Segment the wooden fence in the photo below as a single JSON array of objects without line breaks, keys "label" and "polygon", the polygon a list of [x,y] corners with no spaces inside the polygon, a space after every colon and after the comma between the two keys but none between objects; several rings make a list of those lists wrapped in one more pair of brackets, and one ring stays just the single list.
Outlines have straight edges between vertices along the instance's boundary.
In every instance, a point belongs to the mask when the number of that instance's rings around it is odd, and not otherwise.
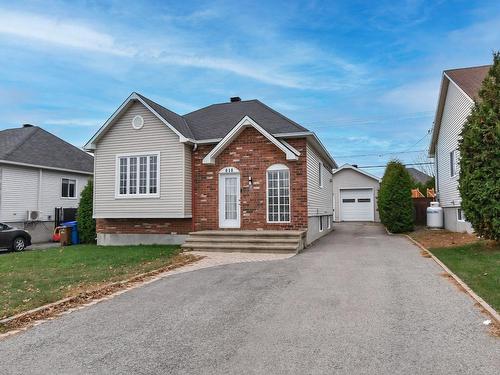
[{"label": "wooden fence", "polygon": [[429,208],[431,202],[433,201],[433,198],[421,197],[419,198],[412,198],[412,199],[414,207],[413,213],[414,211],[414,223],[417,225],[426,225],[426,211],[428,206]]}]

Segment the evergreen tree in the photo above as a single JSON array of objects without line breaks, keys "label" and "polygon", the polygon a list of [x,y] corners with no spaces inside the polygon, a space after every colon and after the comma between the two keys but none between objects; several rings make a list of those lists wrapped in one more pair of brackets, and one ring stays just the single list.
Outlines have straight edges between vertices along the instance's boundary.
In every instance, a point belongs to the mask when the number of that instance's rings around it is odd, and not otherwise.
[{"label": "evergreen tree", "polygon": [[88,184],[86,186],[82,191],[79,205],[77,213],[78,229],[81,243],[95,243],[96,239],[96,230],[95,219],[93,219],[93,181],[89,180]]},{"label": "evergreen tree", "polygon": [[483,82],[479,94],[479,99],[475,104],[462,130],[459,142],[460,165],[459,182],[459,189],[462,199],[461,206],[467,219],[472,225],[477,234],[488,239],[500,240],[500,106],[500,52],[495,52],[493,65]]},{"label": "evergreen tree", "polygon": [[378,208],[381,220],[390,232],[396,233],[407,232],[413,230],[413,204],[411,196],[412,182],[411,176],[401,162],[394,160],[389,162],[381,182],[378,197]]}]

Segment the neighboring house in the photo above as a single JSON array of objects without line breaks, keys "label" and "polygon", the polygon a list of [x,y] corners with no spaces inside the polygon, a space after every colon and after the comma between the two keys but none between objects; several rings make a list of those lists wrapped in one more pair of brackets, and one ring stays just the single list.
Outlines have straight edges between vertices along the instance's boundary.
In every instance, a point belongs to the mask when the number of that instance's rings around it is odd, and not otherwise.
[{"label": "neighboring house", "polygon": [[410,175],[414,182],[419,183],[424,185],[428,183],[428,182],[432,180],[432,176],[430,176],[423,172],[415,168],[409,167],[406,168],[406,169]]},{"label": "neighboring house", "polygon": [[380,185],[380,179],[359,168],[355,165],[345,164],[333,171],[333,183],[335,216],[335,221],[380,221],[377,205],[377,198]]},{"label": "neighboring house", "polygon": [[447,230],[459,232],[472,232],[472,227],[465,217],[461,209],[461,197],[458,189],[459,161],[458,143],[461,131],[466,120],[472,109],[482,83],[489,70],[490,66],[481,66],[443,71],[442,81],[434,123],[432,138],[430,146],[429,155],[435,158],[436,189],[439,202],[444,211],[444,225]]},{"label": "neighboring house", "polygon": [[331,231],[333,210],[332,197],[332,169],[337,165],[315,134],[257,100],[242,101],[238,98],[231,98],[231,102],[215,104],[181,116],[136,93],[132,93],[88,143],[85,148],[95,155],[94,216],[97,220],[98,244],[182,243],[190,231],[227,229],[256,230],[306,230],[308,243]]},{"label": "neighboring house", "polygon": [[32,242],[42,242],[50,240],[54,227],[54,221],[55,209],[59,207],[68,208],[77,208],[81,191],[87,183],[93,172],[93,157],[87,153],[73,146],[39,127],[26,124],[20,128],[8,129],[0,131],[0,222],[28,230],[32,236]]}]

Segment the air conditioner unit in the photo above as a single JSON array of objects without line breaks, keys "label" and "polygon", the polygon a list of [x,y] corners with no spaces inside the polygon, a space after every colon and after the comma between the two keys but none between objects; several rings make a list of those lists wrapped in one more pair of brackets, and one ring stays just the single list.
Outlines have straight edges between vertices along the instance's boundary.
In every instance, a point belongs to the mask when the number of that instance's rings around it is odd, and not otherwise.
[{"label": "air conditioner unit", "polygon": [[37,221],[41,220],[41,212],[36,210],[31,210],[33,211],[27,211],[27,221]]}]

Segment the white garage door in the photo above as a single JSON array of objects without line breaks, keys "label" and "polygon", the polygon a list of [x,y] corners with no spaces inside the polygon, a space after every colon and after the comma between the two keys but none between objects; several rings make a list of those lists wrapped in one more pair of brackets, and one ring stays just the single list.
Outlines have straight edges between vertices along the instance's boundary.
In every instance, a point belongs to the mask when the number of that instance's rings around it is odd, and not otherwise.
[{"label": "white garage door", "polygon": [[342,189],[340,192],[340,219],[343,221],[374,221],[374,214],[373,189]]}]

